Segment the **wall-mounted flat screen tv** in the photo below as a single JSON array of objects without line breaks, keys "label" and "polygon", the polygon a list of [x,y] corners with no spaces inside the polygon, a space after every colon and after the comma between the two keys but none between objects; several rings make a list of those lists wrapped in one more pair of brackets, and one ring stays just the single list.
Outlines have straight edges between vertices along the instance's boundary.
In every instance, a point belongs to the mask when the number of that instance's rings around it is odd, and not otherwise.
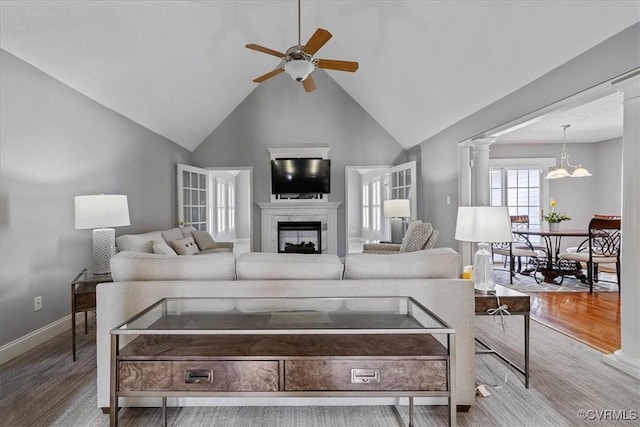
[{"label": "wall-mounted flat screen tv", "polygon": [[271,161],[271,172],[272,194],[326,194],[330,193],[330,159],[302,158],[287,158],[285,159],[277,159]]}]

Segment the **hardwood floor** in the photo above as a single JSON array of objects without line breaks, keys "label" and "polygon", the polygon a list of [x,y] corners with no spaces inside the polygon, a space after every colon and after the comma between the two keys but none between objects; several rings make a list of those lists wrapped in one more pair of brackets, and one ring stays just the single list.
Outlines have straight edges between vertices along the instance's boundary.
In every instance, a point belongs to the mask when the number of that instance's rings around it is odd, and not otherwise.
[{"label": "hardwood floor", "polygon": [[539,293],[531,293],[531,318],[556,330],[574,338],[603,352],[610,353],[620,348],[621,344],[620,309],[620,294],[616,292],[602,292],[591,294],[587,292],[541,292]]}]

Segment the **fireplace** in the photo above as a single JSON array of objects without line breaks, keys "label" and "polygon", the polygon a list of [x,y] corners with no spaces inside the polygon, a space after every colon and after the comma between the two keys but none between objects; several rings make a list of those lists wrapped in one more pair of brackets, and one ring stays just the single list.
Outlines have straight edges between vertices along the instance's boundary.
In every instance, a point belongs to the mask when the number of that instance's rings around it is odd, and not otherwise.
[{"label": "fireplace", "polygon": [[277,225],[277,232],[278,252],[293,253],[306,253],[311,254],[322,253],[322,221],[279,221]]},{"label": "fireplace", "polygon": [[338,240],[338,229],[337,212],[340,202],[321,202],[314,200],[291,200],[272,203],[257,203],[261,210],[261,252],[279,252],[278,224],[282,222],[309,222],[313,221],[321,223],[321,243],[317,246],[321,248],[321,253],[338,254],[337,244]]}]

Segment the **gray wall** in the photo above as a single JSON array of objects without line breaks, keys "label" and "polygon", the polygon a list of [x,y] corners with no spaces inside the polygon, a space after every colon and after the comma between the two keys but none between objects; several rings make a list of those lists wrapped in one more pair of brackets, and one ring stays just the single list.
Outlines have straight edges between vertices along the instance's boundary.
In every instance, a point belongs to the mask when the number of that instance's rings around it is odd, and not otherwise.
[{"label": "gray wall", "polygon": [[[331,160],[331,191],[329,201],[342,202],[338,212],[338,252],[342,257],[346,251],[346,237],[344,204],[345,190],[345,166],[352,165],[364,166],[369,165],[391,164],[405,150],[323,70],[317,69],[313,75],[318,90],[308,94],[286,74],[275,77],[260,85],[237,107],[193,153],[193,161],[200,167],[229,166],[253,166],[254,202],[270,202],[271,193],[270,180],[270,159],[267,148],[278,147],[294,147],[326,145],[330,147],[329,156]],[[254,203],[253,212],[253,251],[260,249],[260,208]]]},{"label": "gray wall", "polygon": [[595,180],[596,187],[592,190],[595,195],[592,205],[595,213],[610,215],[622,215],[622,137],[610,140],[601,142],[595,145],[595,157],[597,160],[589,169],[592,174],[598,178]]},{"label": "gray wall", "polygon": [[[423,187],[419,198],[423,206],[423,216],[433,223],[435,228],[441,230],[438,246],[458,247],[454,237],[458,197],[458,143],[491,129],[625,73],[640,66],[640,22],[630,27],[520,89],[458,122],[422,143],[421,183]],[[446,195],[452,195],[452,205],[445,205]]]},{"label": "gray wall", "polygon": [[[132,226],[115,229],[117,234],[166,228],[176,223],[175,166],[177,162],[190,163],[191,153],[104,107],[6,52],[2,50],[0,56],[1,103],[0,108],[1,213],[0,224],[0,345],[10,342],[70,314],[70,282],[82,268],[92,265],[91,230],[74,230],[73,196],[101,193],[127,194]],[[33,312],[34,296],[43,296],[43,311]]]}]

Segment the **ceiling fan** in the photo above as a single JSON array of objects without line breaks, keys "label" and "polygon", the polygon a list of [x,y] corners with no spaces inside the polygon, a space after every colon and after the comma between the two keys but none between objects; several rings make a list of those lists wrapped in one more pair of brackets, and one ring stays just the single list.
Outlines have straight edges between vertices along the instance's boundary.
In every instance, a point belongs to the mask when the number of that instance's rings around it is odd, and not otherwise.
[{"label": "ceiling fan", "polygon": [[316,88],[311,72],[316,68],[328,69],[342,71],[355,72],[359,66],[358,62],[324,59],[318,59],[313,56],[332,36],[330,32],[322,28],[318,28],[305,45],[301,45],[300,4],[300,0],[298,0],[298,45],[292,46],[284,53],[255,44],[246,44],[247,48],[275,56],[282,60],[278,67],[271,71],[253,80],[253,82],[260,83],[283,72],[287,73],[296,81],[301,82],[306,92],[313,92]]}]

